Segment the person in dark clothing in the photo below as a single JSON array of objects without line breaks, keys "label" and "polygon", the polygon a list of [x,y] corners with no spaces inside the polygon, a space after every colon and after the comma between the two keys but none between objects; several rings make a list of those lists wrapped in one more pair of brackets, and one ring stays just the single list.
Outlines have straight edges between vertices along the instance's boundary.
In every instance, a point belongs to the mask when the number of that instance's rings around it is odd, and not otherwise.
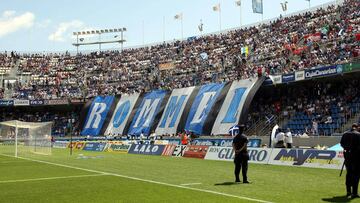
[{"label": "person in dark clothing", "polygon": [[358,189],[360,168],[360,153],[359,155],[360,147],[360,134],[357,130],[358,126],[357,124],[353,124],[351,130],[344,133],[341,139],[340,143],[343,148],[344,148],[344,152],[345,166],[347,171],[346,178],[346,189],[347,193],[346,196],[351,196],[351,198],[357,198],[359,197],[358,193]]},{"label": "person in dark clothing", "polygon": [[233,150],[235,154],[234,162],[235,166],[235,170],[234,172],[235,176],[235,180],[236,184],[241,182],[239,177],[241,169],[242,169],[243,183],[249,183],[247,177],[248,164],[249,156],[247,149],[247,145],[248,141],[247,137],[243,134],[244,126],[242,125],[237,125],[232,127],[231,127],[229,131],[229,134],[234,137],[232,147],[233,145]]}]

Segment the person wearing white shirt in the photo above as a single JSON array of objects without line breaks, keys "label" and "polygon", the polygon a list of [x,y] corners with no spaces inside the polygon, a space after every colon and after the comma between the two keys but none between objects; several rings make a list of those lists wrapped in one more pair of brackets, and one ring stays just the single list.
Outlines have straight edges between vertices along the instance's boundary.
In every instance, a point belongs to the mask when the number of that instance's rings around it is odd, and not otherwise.
[{"label": "person wearing white shirt", "polygon": [[283,132],[282,133],[280,128],[278,135],[277,133],[275,139],[276,145],[275,143],[275,148],[285,148],[284,142],[285,136],[285,135]]},{"label": "person wearing white shirt", "polygon": [[146,137],[145,136],[143,132],[141,132],[140,137],[140,144],[145,144]]},{"label": "person wearing white shirt", "polygon": [[292,148],[292,143],[293,143],[291,130],[288,128],[286,133],[285,134],[285,140],[286,148]]},{"label": "person wearing white shirt", "polygon": [[154,144],[156,139],[156,134],[154,130],[150,135],[149,137],[150,141],[150,144]]}]

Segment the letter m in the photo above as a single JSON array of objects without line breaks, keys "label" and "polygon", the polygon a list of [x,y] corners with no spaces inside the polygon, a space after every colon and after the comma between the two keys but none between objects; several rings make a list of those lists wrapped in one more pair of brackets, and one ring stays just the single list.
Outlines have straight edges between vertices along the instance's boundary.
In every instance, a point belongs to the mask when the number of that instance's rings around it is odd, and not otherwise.
[{"label": "letter m", "polygon": [[286,149],[281,149],[281,150],[274,159],[275,160],[279,160],[284,157],[287,158],[291,157],[292,158],[296,159],[297,157],[297,155],[296,150],[290,149],[292,150],[287,151]]},{"label": "letter m", "polygon": [[152,101],[152,99],[146,99],[144,102],[140,112],[133,127],[135,128],[138,127],[149,127],[150,125],[151,120],[155,113],[156,108],[158,105],[160,101],[160,98],[157,98]]},{"label": "letter m", "polygon": [[160,128],[164,128],[167,126],[170,128],[174,127],[175,123],[177,119],[182,106],[187,96],[188,95],[182,95],[178,100],[178,96],[172,96],[165,111],[164,116],[159,126]]}]

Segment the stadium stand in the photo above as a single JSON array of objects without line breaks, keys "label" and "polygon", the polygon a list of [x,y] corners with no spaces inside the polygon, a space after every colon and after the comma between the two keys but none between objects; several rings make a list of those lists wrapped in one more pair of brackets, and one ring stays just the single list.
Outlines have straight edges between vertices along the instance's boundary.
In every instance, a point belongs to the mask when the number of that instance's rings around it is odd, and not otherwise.
[{"label": "stadium stand", "polygon": [[[257,94],[251,107],[252,107],[248,120],[248,127],[253,126],[257,121],[261,120],[265,123],[273,123],[272,127],[277,121],[283,129],[290,128],[293,134],[301,135],[306,132],[311,135],[328,135],[345,130],[343,125],[355,117],[360,110],[360,93],[358,89],[359,84],[358,75],[351,77],[347,77],[341,76],[330,80],[322,79],[324,80],[309,81],[295,85],[289,85],[272,88],[268,87],[262,88]],[[312,122],[316,122],[318,126],[316,133]]]},{"label": "stadium stand", "polygon": [[[39,110],[41,109],[35,110],[25,109],[23,108],[19,109],[15,109],[7,110],[3,109],[0,114],[0,122],[4,121],[13,120],[18,120],[28,122],[47,122],[51,121],[54,123],[52,127],[52,136],[65,136],[69,134],[68,129],[69,119],[73,118],[77,121],[79,120],[80,111],[78,113],[78,109],[74,108],[69,111],[66,111],[57,109]],[[73,131],[74,135],[79,135],[78,122],[74,122]],[[74,114],[70,111],[73,109],[76,113]]]},{"label": "stadium stand", "polygon": [[15,86],[12,98],[68,98],[93,97],[97,95],[111,95],[125,93],[141,92],[156,88],[171,89],[209,83],[249,78],[264,74],[272,74],[286,73],[319,66],[339,64],[349,62],[359,57],[359,2],[355,0],[346,0],[343,5],[337,7],[333,6],[318,9],[314,12],[308,12],[285,18],[281,17],[268,24],[262,24],[256,27],[248,27],[223,33],[190,38],[186,40],[133,49],[127,49],[122,52],[110,51],[72,56],[68,53],[60,54],[22,54],[19,59],[18,74],[29,80],[18,81]]},{"label": "stadium stand", "polygon": [[[0,91],[0,98],[27,99],[92,98],[98,95],[107,95],[128,94],[147,91],[153,89],[171,89],[217,82],[224,82],[260,76],[287,73],[322,66],[348,63],[359,59],[360,22],[360,4],[358,0],[346,0],[343,4],[336,7],[332,5],[325,8],[320,8],[313,12],[307,12],[287,17],[281,17],[271,23],[228,31],[224,33],[193,37],[183,41],[178,41],[120,51],[109,51],[72,55],[68,53],[58,54],[54,53],[48,54],[0,54],[0,75],[6,76],[11,70],[16,70],[17,79],[15,83],[5,85],[3,79]],[[271,106],[265,104],[252,106],[265,106],[256,113],[251,114],[248,119],[252,122],[265,117],[269,119],[288,111],[288,122],[282,127],[290,128],[296,133],[301,133],[310,128],[315,118],[319,123],[319,135],[329,135],[342,127],[349,112],[357,113],[360,100],[358,89],[349,84],[344,92],[334,95],[327,92],[318,98],[314,92],[293,92],[293,96],[281,100],[281,107],[277,108],[273,100]],[[54,115],[44,117],[37,115],[32,116],[30,121],[37,120],[45,121],[55,119],[60,133],[66,122],[68,115]],[[355,90],[357,97],[347,99],[348,91],[353,94]],[[4,113],[0,120],[9,119]],[[326,87],[321,87],[323,91],[330,90]],[[12,94],[5,94],[7,88]]]}]

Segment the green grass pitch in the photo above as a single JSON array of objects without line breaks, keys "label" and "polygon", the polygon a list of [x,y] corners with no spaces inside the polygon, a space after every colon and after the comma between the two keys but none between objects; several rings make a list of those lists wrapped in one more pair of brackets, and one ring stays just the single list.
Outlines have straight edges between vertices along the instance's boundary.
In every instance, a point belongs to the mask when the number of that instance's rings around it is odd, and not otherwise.
[{"label": "green grass pitch", "polygon": [[[248,176],[252,184],[233,184],[234,179],[233,172],[234,167],[232,162],[214,161],[186,158],[182,158],[97,152],[75,151],[73,155],[69,157],[69,151],[64,149],[54,149],[52,155],[19,154],[26,159],[10,157],[5,145],[0,147],[0,202],[128,202],[285,202],[360,202],[360,199],[348,200],[344,198],[345,190],[344,182],[345,176],[339,177],[339,170],[263,165],[250,163]],[[82,153],[84,158],[80,158]]]}]

